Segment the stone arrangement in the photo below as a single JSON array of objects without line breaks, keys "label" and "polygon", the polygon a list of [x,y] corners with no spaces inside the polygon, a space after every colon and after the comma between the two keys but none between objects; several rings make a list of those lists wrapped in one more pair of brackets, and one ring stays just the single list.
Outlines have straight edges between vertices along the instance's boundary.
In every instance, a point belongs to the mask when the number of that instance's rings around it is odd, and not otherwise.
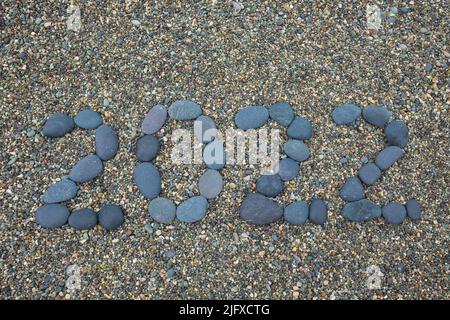
[{"label": "stone arrangement", "polygon": [[67,207],[61,203],[76,198],[78,191],[78,184],[92,180],[101,174],[103,170],[103,161],[107,161],[113,158],[117,154],[119,146],[118,135],[111,126],[103,124],[103,119],[100,114],[92,110],[84,110],[79,112],[74,119],[67,115],[62,113],[53,114],[46,122],[42,132],[44,136],[51,138],[62,137],[68,133],[72,132],[76,126],[82,129],[91,130],[95,129],[95,146],[96,154],[88,155],[79,161],[72,169],[67,177],[63,177],[61,181],[48,187],[41,199],[45,204],[36,210],[36,221],[42,228],[55,228],[60,227],[68,223],[72,227],[80,230],[93,229],[98,223],[107,230],[113,230],[119,227],[124,221],[124,216],[121,208],[116,205],[106,205],[100,210],[98,214],[87,208],[74,211],[71,213]]},{"label": "stone arrangement", "polygon": [[407,216],[412,220],[418,220],[420,217],[420,205],[414,198],[403,205],[393,202],[387,204],[382,208],[365,197],[364,185],[369,186],[375,183],[381,177],[384,172],[403,156],[404,152],[403,148],[408,144],[408,129],[405,123],[400,120],[396,120],[390,121],[391,113],[386,107],[382,106],[369,105],[361,111],[360,107],[354,104],[344,104],[336,107],[332,113],[333,121],[339,125],[349,125],[353,123],[362,115],[365,121],[379,128],[384,129],[387,145],[383,150],[379,152],[374,161],[363,165],[360,169],[357,177],[349,177],[340,190],[340,197],[347,202],[343,209],[343,216],[350,221],[364,221],[377,218],[383,216],[386,222],[392,224],[399,224],[403,222]]},{"label": "stone arrangement", "polygon": [[[208,201],[218,196],[223,189],[223,179],[220,171],[225,165],[225,153],[223,141],[218,138],[216,126],[213,119],[202,114],[202,108],[196,103],[189,100],[177,100],[167,109],[161,105],[157,105],[151,108],[143,121],[141,128],[144,135],[137,140],[136,155],[140,163],[134,170],[134,180],[141,193],[149,200],[149,214],[156,222],[166,224],[170,223],[177,219],[182,222],[191,223],[197,222],[205,217],[208,206]],[[199,179],[199,187],[200,195],[189,198],[176,207],[175,203],[171,200],[160,196],[161,186],[161,176],[157,168],[150,162],[155,159],[160,149],[160,141],[153,135],[161,129],[166,121],[167,116],[175,120],[182,121],[194,120],[194,135],[197,141],[203,144],[203,161],[208,168]],[[212,152],[223,152],[220,158],[224,161],[217,161],[217,157],[212,158],[207,156]]]},{"label": "stone arrangement", "polygon": [[278,169],[276,173],[259,177],[256,183],[256,193],[247,194],[240,207],[240,217],[249,223],[257,225],[264,225],[272,223],[283,217],[288,222],[295,225],[303,224],[309,219],[312,223],[322,225],[327,219],[328,210],[326,203],[320,199],[313,199],[310,206],[304,201],[297,201],[284,208],[271,198],[278,196],[283,191],[285,182],[294,179],[301,169],[299,163],[307,160],[310,156],[309,148],[304,142],[312,137],[313,130],[310,121],[304,117],[296,116],[288,103],[278,102],[268,109],[263,106],[250,106],[243,109],[235,115],[235,123],[238,128],[244,130],[256,129],[264,125],[270,118],[286,128],[289,140],[284,143],[282,159],[278,162]]}]

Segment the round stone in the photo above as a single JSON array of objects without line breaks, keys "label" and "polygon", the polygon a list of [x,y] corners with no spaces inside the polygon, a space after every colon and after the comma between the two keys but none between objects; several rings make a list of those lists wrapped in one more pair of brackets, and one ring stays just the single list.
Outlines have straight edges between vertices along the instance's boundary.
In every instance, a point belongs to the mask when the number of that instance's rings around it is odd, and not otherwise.
[{"label": "round stone", "polygon": [[257,180],[256,187],[257,191],[262,194],[269,197],[275,197],[282,192],[284,185],[284,184],[279,175],[275,174],[276,175],[263,175]]},{"label": "round stone", "polygon": [[210,142],[215,139],[218,135],[217,129],[213,119],[207,116],[201,115],[194,122],[194,133],[199,143],[206,143]]},{"label": "round stone", "polygon": [[375,159],[375,164],[382,170],[386,170],[398,160],[403,156],[404,152],[402,149],[396,146],[389,146],[379,152]]},{"label": "round stone", "polygon": [[119,141],[117,133],[109,125],[103,125],[96,129],[95,140],[96,149],[96,153],[98,157],[105,161],[112,159],[116,155],[118,151],[119,145]]},{"label": "round stone", "polygon": [[98,221],[98,217],[96,213],[93,211],[89,209],[81,209],[75,211],[71,213],[68,220],[68,224],[72,227],[79,230],[85,230],[92,229],[96,226]]},{"label": "round stone", "polygon": [[220,173],[216,170],[209,169],[205,171],[199,180],[199,184],[200,194],[209,200],[218,196],[222,190],[223,186],[223,179]]},{"label": "round stone", "polygon": [[334,109],[332,113],[332,117],[335,123],[339,125],[345,125],[353,123],[361,114],[361,110],[358,105],[352,104],[344,104],[339,106],[338,106]]},{"label": "round stone", "polygon": [[254,129],[258,128],[265,124],[269,117],[269,112],[265,107],[261,106],[249,106],[239,111],[235,116],[235,123],[237,127],[243,130]]},{"label": "round stone", "polygon": [[253,193],[248,195],[243,201],[240,207],[240,214],[241,218],[251,224],[264,225],[272,223],[281,218],[283,214],[283,208],[274,201],[260,194],[256,193]]},{"label": "round stone", "polygon": [[327,219],[328,210],[326,204],[323,200],[319,199],[313,199],[310,206],[309,214],[309,218],[312,223],[316,224],[321,225],[325,223]]},{"label": "round stone", "polygon": [[66,224],[69,217],[70,213],[66,206],[59,204],[47,204],[37,209],[36,214],[36,221],[41,227],[46,228],[55,228],[60,227]]},{"label": "round stone", "polygon": [[92,180],[96,177],[101,173],[103,169],[103,165],[101,159],[96,155],[89,155],[79,161],[72,169],[69,175],[70,179],[75,182],[80,183]]},{"label": "round stone", "polygon": [[408,141],[408,129],[404,121],[398,120],[394,120],[387,125],[385,129],[385,135],[388,142],[391,145],[403,148],[407,145]]},{"label": "round stone", "polygon": [[398,224],[402,223],[405,219],[407,214],[405,206],[402,205],[398,203],[392,202],[384,206],[382,210],[382,214],[388,224]]},{"label": "round stone", "polygon": [[307,221],[309,214],[309,208],[308,204],[304,201],[297,201],[287,206],[284,210],[284,217],[286,221],[292,224],[297,225],[303,224]]},{"label": "round stone", "polygon": [[373,163],[369,163],[364,165],[360,168],[358,176],[359,175],[360,180],[367,185],[371,185],[377,181],[381,176],[381,170]]},{"label": "round stone", "polygon": [[309,158],[310,154],[310,152],[308,146],[301,141],[291,139],[286,142],[283,149],[287,156],[294,160],[301,162],[304,161]]},{"label": "round stone", "polygon": [[307,118],[303,117],[296,117],[289,126],[287,130],[287,135],[292,138],[302,140],[307,140],[311,138],[312,134],[312,126],[310,122]]},{"label": "round stone", "polygon": [[167,118],[167,111],[165,107],[161,105],[154,105],[156,106],[152,107],[144,119],[142,123],[141,128],[142,132],[147,135],[151,135],[159,131],[164,124]]},{"label": "round stone", "polygon": [[282,102],[277,102],[270,108],[269,113],[270,118],[272,119],[281,125],[286,127],[290,125],[290,124],[294,118],[294,113],[291,107],[288,103]]},{"label": "round stone", "polygon": [[375,126],[382,128],[387,124],[391,116],[391,115],[390,111],[384,106],[380,106],[370,105],[363,109],[362,114],[364,119],[369,123]]},{"label": "round stone", "polygon": [[365,197],[363,185],[362,185],[360,180],[356,177],[351,177],[347,179],[347,180],[344,184],[340,190],[340,197],[345,200],[348,201],[356,201],[364,198]]},{"label": "round stone", "polygon": [[412,220],[415,221],[420,219],[421,215],[421,210],[420,205],[418,201],[414,199],[410,199],[406,204],[406,208],[408,217]]},{"label": "round stone", "polygon": [[193,223],[201,220],[205,215],[208,207],[208,203],[206,198],[202,196],[197,196],[190,198],[185,201],[179,205],[176,211],[176,215],[177,219],[183,222],[189,223]]},{"label": "round stone", "polygon": [[63,180],[50,186],[43,195],[42,201],[47,204],[63,202],[69,200],[73,198],[77,195],[78,189],[77,185],[72,181],[68,179]]},{"label": "round stone", "polygon": [[295,161],[289,158],[286,158],[279,161],[278,174],[283,181],[287,181],[292,180],[299,172],[299,168],[300,170],[299,164]]},{"label": "round stone", "polygon": [[115,205],[106,205],[99,211],[98,218],[99,223],[104,229],[109,230],[114,230],[120,227],[124,222],[124,215],[122,210],[119,206]]},{"label": "round stone", "polygon": [[206,165],[209,169],[219,170],[223,168],[226,162],[225,155],[225,150],[223,141],[216,139],[206,145],[203,151],[203,160]]},{"label": "round stone", "polygon": [[74,119],[76,125],[81,128],[86,129],[95,129],[99,127],[102,124],[103,120],[101,115],[97,112],[87,109],[89,110],[84,110],[80,111]]},{"label": "round stone", "polygon": [[161,190],[161,178],[159,173],[155,166],[147,162],[139,164],[135,169],[134,174],[134,180],[140,191],[147,199],[151,200],[157,197]]},{"label": "round stone", "polygon": [[168,113],[171,118],[177,120],[192,120],[198,118],[202,114],[202,110],[200,106],[196,103],[192,101],[188,100],[178,100],[173,103],[169,108]]},{"label": "round stone", "polygon": [[156,222],[164,224],[168,224],[172,222],[175,218],[176,214],[176,207],[173,201],[169,199],[161,197],[158,197],[150,201],[149,208],[149,214]]},{"label": "round stone", "polygon": [[74,129],[75,125],[73,119],[69,116],[65,114],[61,113],[56,113],[49,118],[44,125],[43,130],[43,135],[49,137],[61,137],[70,132]]},{"label": "round stone", "polygon": [[148,162],[154,159],[157,155],[160,149],[160,143],[159,141],[155,136],[151,135],[145,135],[142,137],[137,141],[136,150],[137,159],[142,162]]},{"label": "round stone", "polygon": [[351,221],[359,222],[377,218],[381,216],[382,212],[381,208],[377,205],[371,201],[367,199],[362,199],[357,201],[351,202],[346,204],[343,209],[343,216],[347,219]]}]

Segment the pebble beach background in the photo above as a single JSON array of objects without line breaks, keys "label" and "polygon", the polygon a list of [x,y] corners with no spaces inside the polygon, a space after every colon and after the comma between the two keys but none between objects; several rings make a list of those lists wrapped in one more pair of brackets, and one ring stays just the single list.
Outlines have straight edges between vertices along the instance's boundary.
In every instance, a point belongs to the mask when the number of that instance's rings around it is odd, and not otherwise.
[{"label": "pebble beach background", "polygon": [[[384,18],[380,30],[367,29],[365,0],[330,6],[325,0],[302,4],[296,1],[154,1],[144,4],[137,1],[79,1],[82,28],[77,31],[67,29],[68,1],[19,2],[6,0],[0,3],[0,164],[0,299],[181,299],[450,299],[450,243],[449,78],[450,49],[448,42],[449,5],[444,1],[389,1],[379,5]],[[223,170],[224,190],[210,205],[206,216],[199,224],[158,225],[148,216],[148,201],[140,194],[132,179],[136,164],[135,145],[144,116],[156,104],[168,105],[177,99],[190,99],[200,104],[204,114],[213,118],[220,129],[232,127],[235,113],[247,105],[271,105],[278,101],[289,102],[297,115],[307,117],[313,124],[314,135],[308,143],[312,156],[301,164],[301,175],[288,183],[279,202],[285,205],[300,199],[310,202],[315,196],[325,199],[329,207],[329,217],[324,226],[313,225],[293,226],[281,221],[265,227],[250,226],[239,218],[239,206],[246,193],[253,191],[260,171],[250,167],[227,167]],[[102,176],[81,186],[79,196],[67,204],[71,210],[86,207],[97,210],[108,202],[121,205],[127,217],[119,231],[108,232],[99,227],[89,231],[77,231],[67,227],[51,230],[41,229],[34,221],[41,194],[86,155],[95,151],[93,131],[76,130],[60,139],[44,138],[40,132],[45,121],[52,113],[65,112],[73,116],[86,107],[98,111],[119,133],[120,149],[116,157],[106,163]],[[348,102],[386,105],[395,118],[407,122],[410,140],[405,155],[365,192],[369,199],[379,204],[416,198],[422,205],[422,220],[393,226],[380,219],[364,223],[347,223],[340,213],[344,203],[337,193],[347,178],[356,174],[361,164],[373,158],[384,145],[384,133],[361,120],[353,127],[337,127],[330,115],[336,105]],[[162,174],[162,195],[179,202],[199,193],[198,180],[205,166],[172,165],[170,132],[179,127],[191,128],[193,123],[170,120],[157,134],[163,145],[155,163]],[[79,266],[81,287],[74,291],[66,287],[68,266]],[[379,289],[369,290],[367,283],[373,265],[381,272]],[[285,131],[272,121],[266,126]]]}]

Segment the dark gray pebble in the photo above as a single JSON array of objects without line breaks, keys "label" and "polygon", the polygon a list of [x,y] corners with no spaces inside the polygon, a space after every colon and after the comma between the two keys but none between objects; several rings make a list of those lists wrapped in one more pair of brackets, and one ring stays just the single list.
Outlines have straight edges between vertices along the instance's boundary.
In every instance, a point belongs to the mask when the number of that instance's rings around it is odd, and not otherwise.
[{"label": "dark gray pebble", "polygon": [[310,152],[308,146],[301,141],[292,139],[287,141],[284,145],[283,149],[287,156],[295,160],[300,162],[304,161],[309,158],[310,154]]},{"label": "dark gray pebble", "polygon": [[164,224],[168,224],[172,222],[175,218],[176,214],[176,207],[173,201],[169,199],[161,197],[159,197],[150,201],[149,208],[149,214],[156,222]]},{"label": "dark gray pebble", "polygon": [[167,111],[165,107],[161,105],[154,105],[156,106],[152,107],[144,119],[141,126],[141,129],[144,134],[150,135],[155,133],[161,129],[161,128],[164,124],[167,118]]},{"label": "dark gray pebble", "polygon": [[386,170],[402,157],[404,153],[403,149],[400,148],[396,146],[389,146],[379,152],[375,159],[375,164],[382,170]]},{"label": "dark gray pebble", "polygon": [[255,129],[260,127],[266,123],[269,117],[269,112],[265,107],[261,106],[249,106],[239,111],[235,116],[235,123],[238,128],[245,130],[251,129]]},{"label": "dark gray pebble", "polygon": [[262,194],[269,197],[275,197],[282,192],[284,186],[283,182],[278,174],[274,174],[276,175],[263,175],[259,178],[258,179],[256,185],[257,191]]},{"label": "dark gray pebble", "polygon": [[350,124],[356,120],[361,114],[361,110],[360,107],[355,104],[345,104],[338,106],[334,109],[332,113],[332,117],[335,123],[339,125],[345,125]]},{"label": "dark gray pebble", "polygon": [[288,181],[293,179],[299,172],[300,167],[298,163],[290,158],[286,158],[279,161],[279,167],[278,174],[283,181]]},{"label": "dark gray pebble", "polygon": [[200,106],[196,103],[192,101],[188,100],[178,100],[173,103],[169,108],[168,113],[171,118],[177,120],[192,120],[198,118],[202,114],[202,110]]},{"label": "dark gray pebble", "polygon": [[248,195],[243,201],[240,207],[240,214],[241,218],[251,224],[264,225],[272,223],[279,219],[283,216],[283,208],[274,201],[260,194],[257,193],[253,193]]},{"label": "dark gray pebble", "polygon": [[219,139],[215,139],[215,140],[209,143],[204,147],[203,154],[203,160],[206,165],[209,169],[219,170],[223,168],[226,162],[225,155],[225,150],[223,141]]},{"label": "dark gray pebble", "polygon": [[42,201],[47,204],[63,202],[69,200],[73,198],[77,195],[78,189],[77,185],[72,181],[68,179],[64,179],[64,180],[52,185],[47,189],[42,198]]},{"label": "dark gray pebble", "polygon": [[297,201],[287,206],[284,210],[284,217],[286,221],[292,224],[297,225],[303,224],[307,221],[309,214],[309,208],[308,204],[304,201]]},{"label": "dark gray pebble", "polygon": [[398,120],[394,120],[387,125],[385,129],[385,135],[387,140],[390,145],[399,146],[397,147],[403,148],[407,145],[408,141],[408,129],[404,121]]},{"label": "dark gray pebble", "polygon": [[36,214],[36,223],[40,225],[41,227],[46,228],[55,228],[60,227],[66,224],[69,217],[70,213],[66,206],[59,204],[47,204],[37,209]]},{"label": "dark gray pebble", "polygon": [[80,111],[74,119],[75,122],[78,127],[85,129],[95,129],[99,127],[102,124],[103,120],[101,115],[97,112],[87,109],[89,110],[84,110]]},{"label": "dark gray pebble", "polygon": [[377,181],[381,176],[381,170],[373,163],[369,163],[364,165],[360,168],[359,173],[360,174],[358,174],[361,181],[367,185],[371,185]]},{"label": "dark gray pebble", "polygon": [[176,211],[176,215],[177,219],[183,222],[190,223],[194,223],[199,221],[205,216],[208,206],[207,199],[202,196],[196,196],[191,198],[190,198],[183,202],[179,205]]},{"label": "dark gray pebble", "polygon": [[70,179],[75,182],[80,183],[92,180],[96,177],[102,172],[103,168],[103,164],[100,158],[96,155],[89,155],[79,161],[72,169],[69,175]]},{"label": "dark gray pebble", "polygon": [[402,205],[398,203],[392,202],[384,206],[382,210],[382,214],[388,224],[398,224],[402,223],[405,219],[407,214],[405,206]]},{"label": "dark gray pebble", "polygon": [[106,161],[111,159],[117,154],[119,146],[119,141],[117,133],[109,125],[103,125],[96,129],[95,140],[96,149],[96,153],[102,160]]},{"label": "dark gray pebble", "polygon": [[207,169],[199,179],[199,189],[201,195],[208,199],[212,199],[218,196],[222,190],[223,186],[223,179],[220,173],[217,170]]},{"label": "dark gray pebble", "polygon": [[363,186],[359,178],[355,177],[351,177],[347,179],[347,180],[341,188],[339,193],[340,197],[346,201],[356,201],[364,198],[365,197],[364,190]]},{"label": "dark gray pebble", "polygon": [[148,162],[154,159],[157,155],[160,149],[160,143],[159,141],[155,136],[151,135],[145,135],[142,137],[137,141],[136,150],[137,159],[142,162]]},{"label": "dark gray pebble", "polygon": [[388,123],[391,115],[391,112],[384,106],[383,106],[370,105],[363,109],[362,114],[364,119],[369,123],[375,126],[382,128]]},{"label": "dark gray pebble", "polygon": [[122,210],[120,206],[114,205],[105,205],[99,212],[98,216],[98,220],[100,225],[107,230],[114,230],[118,228],[123,224],[124,220],[124,215]]},{"label": "dark gray pebble", "polygon": [[98,221],[98,217],[96,213],[93,211],[89,209],[81,209],[75,211],[71,213],[68,220],[68,224],[72,227],[78,230],[85,230],[92,229],[96,226]]},{"label": "dark gray pebble", "polygon": [[310,206],[309,214],[309,218],[312,223],[316,224],[321,225],[325,223],[327,219],[328,211],[326,203],[323,200],[319,199],[313,199]]},{"label": "dark gray pebble", "polygon": [[410,219],[414,221],[419,220],[421,216],[421,209],[420,205],[418,201],[414,199],[412,199],[408,201],[405,206],[406,206],[407,214]]},{"label": "dark gray pebble", "polygon": [[286,127],[290,125],[290,124],[294,118],[294,113],[291,107],[288,103],[282,102],[277,102],[270,108],[269,113],[270,118],[272,119],[281,125]]},{"label": "dark gray pebble", "polygon": [[216,126],[213,119],[208,116],[200,115],[194,122],[194,133],[199,143],[206,143],[210,142],[215,139],[218,135]]},{"label": "dark gray pebble", "polygon": [[73,119],[69,116],[65,114],[61,113],[56,113],[50,117],[46,122],[43,128],[43,135],[49,137],[61,137],[70,132],[74,129],[75,125]]},{"label": "dark gray pebble", "polygon": [[358,201],[348,203],[344,206],[343,211],[343,216],[347,219],[351,221],[359,222],[366,221],[372,219],[378,218],[381,216],[382,212],[381,208],[377,205],[371,201],[367,199],[363,199]]},{"label": "dark gray pebble", "polygon": [[161,178],[159,173],[155,166],[147,162],[143,162],[136,167],[134,173],[134,180],[140,191],[145,197],[151,200],[159,195],[161,188]]},{"label": "dark gray pebble", "polygon": [[292,138],[302,140],[307,140],[311,138],[312,134],[312,126],[310,121],[304,117],[296,117],[289,126],[287,130],[287,135]]}]

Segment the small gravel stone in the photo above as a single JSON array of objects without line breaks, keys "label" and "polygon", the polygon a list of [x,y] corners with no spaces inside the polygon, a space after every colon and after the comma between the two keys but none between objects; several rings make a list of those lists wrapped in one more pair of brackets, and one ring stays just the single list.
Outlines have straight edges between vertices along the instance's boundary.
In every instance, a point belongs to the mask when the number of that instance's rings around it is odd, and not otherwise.
[{"label": "small gravel stone", "polygon": [[302,140],[307,140],[311,138],[313,129],[311,124],[309,120],[304,117],[296,117],[289,126],[287,130],[287,135],[292,138]]},{"label": "small gravel stone", "polygon": [[157,197],[161,190],[161,178],[159,173],[155,166],[147,162],[139,164],[135,169],[134,174],[134,180],[140,191],[147,199],[151,200]]},{"label": "small gravel stone", "polygon": [[269,112],[265,107],[261,106],[250,106],[243,109],[236,113],[235,118],[235,123],[237,127],[243,130],[254,129],[258,128],[266,123],[269,117]]},{"label": "small gravel stone", "polygon": [[387,125],[385,129],[385,135],[387,140],[390,145],[399,146],[397,147],[403,148],[407,145],[408,141],[408,129],[406,125],[403,121],[399,120],[394,120]]},{"label": "small gravel stone", "polygon": [[103,169],[103,165],[101,159],[96,155],[89,155],[79,161],[72,169],[69,175],[70,179],[75,182],[80,183],[92,180],[96,177],[101,173]]},{"label": "small gravel stone", "polygon": [[419,220],[421,216],[421,210],[420,205],[418,201],[414,199],[410,199],[406,204],[406,208],[408,217],[412,220],[415,221]]},{"label": "small gravel stone", "polygon": [[98,216],[98,220],[100,225],[107,230],[114,230],[120,227],[124,222],[124,215],[121,208],[119,206],[115,205],[105,205],[99,212]]},{"label": "small gravel stone", "polygon": [[86,129],[95,129],[99,127],[102,123],[103,121],[102,117],[99,113],[92,110],[81,110],[74,119],[76,125],[81,128]]},{"label": "small gravel stone", "polygon": [[404,152],[402,149],[396,146],[389,146],[384,149],[376,156],[375,163],[381,170],[386,170],[398,160],[403,156]]},{"label": "small gravel stone", "polygon": [[210,142],[216,138],[217,136],[217,129],[213,119],[207,116],[201,115],[194,122],[194,133],[197,139],[200,143],[206,143]]},{"label": "small gravel stone", "polygon": [[325,223],[327,219],[328,210],[326,205],[324,201],[320,199],[313,199],[310,206],[309,214],[309,218],[312,223],[316,224],[321,225]]},{"label": "small gravel stone", "polygon": [[36,210],[36,223],[40,225],[41,227],[46,228],[55,228],[60,227],[66,224],[69,217],[70,213],[66,206],[59,204],[46,204]]},{"label": "small gravel stone", "polygon": [[98,157],[105,161],[112,159],[117,153],[119,148],[119,141],[117,133],[113,129],[113,128],[107,125],[102,125],[96,129],[95,140],[96,149],[96,153]]},{"label": "small gravel stone", "polygon": [[226,162],[225,155],[225,150],[223,141],[219,140],[220,139],[216,139],[206,145],[203,151],[203,160],[206,165],[209,169],[219,170],[223,168]]},{"label": "small gravel stone", "polygon": [[169,108],[168,113],[171,118],[177,120],[192,120],[198,118],[202,114],[202,110],[200,106],[196,103],[192,101],[188,100],[178,100],[173,103]]},{"label": "small gravel stone", "polygon": [[384,106],[382,106],[370,105],[363,109],[362,114],[364,119],[369,123],[375,126],[382,128],[387,124],[390,118],[391,114],[389,110]]},{"label": "small gravel stone", "polygon": [[304,161],[309,158],[310,154],[310,152],[308,146],[301,141],[291,139],[286,142],[283,148],[286,155],[294,160],[301,162]]},{"label": "small gravel stone", "polygon": [[141,126],[141,129],[144,134],[151,135],[159,131],[164,124],[167,118],[167,111],[164,105],[154,105],[156,106],[152,107],[144,119]]},{"label": "small gravel stone", "polygon": [[193,223],[201,220],[205,215],[208,207],[208,203],[206,198],[202,196],[197,196],[190,198],[183,202],[179,205],[176,211],[176,215],[177,219],[183,222],[189,223]]},{"label": "small gravel stone", "polygon": [[359,173],[359,177],[363,183],[367,185],[371,185],[377,181],[381,176],[381,170],[373,163],[368,163],[360,168]]},{"label": "small gravel stone", "polygon": [[28,132],[26,133],[28,138],[31,138],[35,136],[36,132],[34,129],[30,129],[26,131]]},{"label": "small gravel stone", "polygon": [[349,177],[342,187],[339,194],[341,198],[347,201],[356,201],[364,198],[365,197],[363,185],[362,184],[358,177]]},{"label": "small gravel stone", "polygon": [[85,230],[92,229],[96,226],[98,221],[98,217],[96,213],[93,211],[89,209],[81,209],[75,211],[71,213],[68,220],[68,224],[72,227],[78,230]]},{"label": "small gravel stone", "polygon": [[205,171],[199,180],[199,189],[201,195],[208,199],[212,199],[218,196],[222,190],[223,186],[223,179],[220,173],[216,170],[209,169]]},{"label": "small gravel stone", "polygon": [[289,158],[284,158],[286,159],[282,159],[279,163],[279,169],[278,174],[283,181],[288,181],[293,179],[299,172],[300,167],[298,163],[295,161]]},{"label": "small gravel stone", "polygon": [[344,104],[339,106],[338,106],[333,110],[332,115],[334,122],[339,125],[345,125],[350,124],[356,120],[361,114],[361,110],[360,107],[354,104]]},{"label": "small gravel stone", "polygon": [[289,126],[294,118],[294,113],[290,105],[290,104],[283,102],[277,102],[270,108],[269,113],[270,118],[272,119],[281,125],[286,127]]},{"label": "small gravel stone", "polygon": [[69,200],[73,198],[77,195],[78,189],[77,185],[72,181],[68,179],[64,179],[64,180],[52,185],[47,189],[42,198],[42,201],[47,204],[63,202]]},{"label": "small gravel stone", "polygon": [[381,217],[382,211],[380,207],[371,201],[367,199],[362,199],[357,201],[348,203],[344,206],[343,211],[343,216],[347,219],[351,221],[360,222]]},{"label": "small gravel stone", "polygon": [[156,222],[164,224],[168,224],[172,222],[175,218],[176,214],[176,207],[173,201],[169,199],[161,197],[158,197],[150,201],[149,208],[148,210],[150,215]]},{"label": "small gravel stone", "polygon": [[303,224],[307,221],[309,214],[309,208],[308,204],[304,201],[299,201],[291,204],[287,206],[284,210],[284,217],[286,221],[292,224],[297,225]]},{"label": "small gravel stone", "polygon": [[155,136],[151,135],[145,135],[142,137],[137,141],[136,150],[137,159],[142,162],[148,162],[154,159],[157,155],[160,149],[160,143],[159,141]]},{"label": "small gravel stone", "polygon": [[263,175],[257,180],[256,187],[258,192],[266,196],[271,197],[275,197],[282,192],[284,186],[283,182],[278,174],[274,174],[276,175]]},{"label": "small gravel stone", "polygon": [[272,223],[281,218],[283,214],[283,208],[274,201],[260,194],[256,193],[251,193],[244,199],[240,207],[240,214],[241,218],[251,224],[264,225]]},{"label": "small gravel stone", "polygon": [[392,202],[384,206],[382,210],[382,214],[388,224],[398,224],[402,223],[405,219],[407,214],[405,206],[402,205],[398,203]]},{"label": "small gravel stone", "polygon": [[70,132],[74,129],[75,125],[73,119],[69,116],[65,114],[61,113],[56,113],[50,117],[46,122],[43,128],[43,135],[49,137],[61,137]]}]

